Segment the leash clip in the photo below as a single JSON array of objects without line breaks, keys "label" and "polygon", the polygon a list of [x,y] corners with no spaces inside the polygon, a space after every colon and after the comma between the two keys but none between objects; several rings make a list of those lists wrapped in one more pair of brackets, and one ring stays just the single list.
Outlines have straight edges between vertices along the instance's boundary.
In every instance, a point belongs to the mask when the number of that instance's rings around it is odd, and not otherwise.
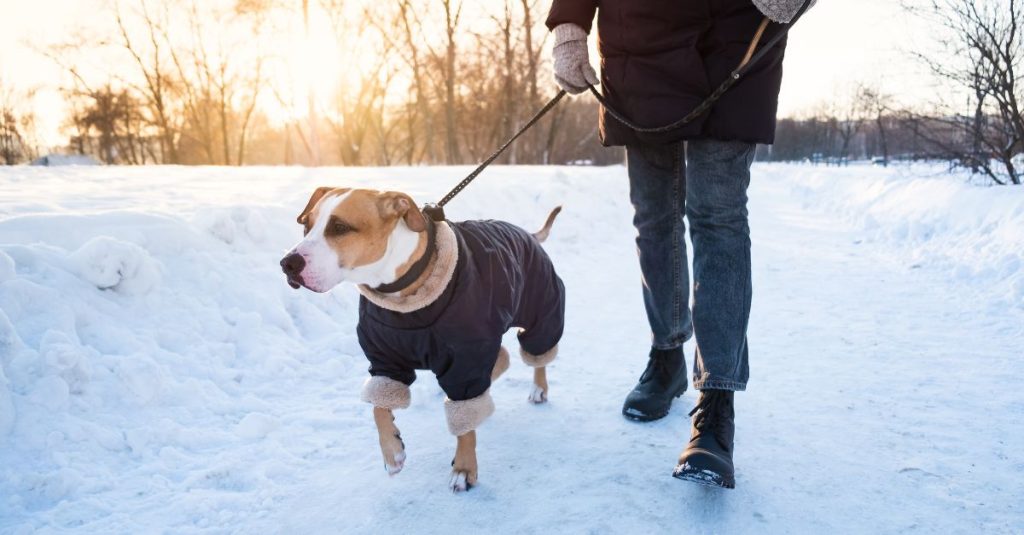
[{"label": "leash clip", "polygon": [[424,205],[422,210],[430,219],[436,222],[442,222],[446,220],[445,213],[443,207],[438,205],[434,203],[428,203]]}]

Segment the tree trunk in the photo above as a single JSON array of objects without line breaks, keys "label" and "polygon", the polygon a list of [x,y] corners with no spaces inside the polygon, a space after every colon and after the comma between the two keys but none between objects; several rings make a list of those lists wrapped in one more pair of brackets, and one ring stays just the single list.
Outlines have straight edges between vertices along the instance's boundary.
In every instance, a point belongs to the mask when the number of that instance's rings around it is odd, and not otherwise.
[{"label": "tree trunk", "polygon": [[447,158],[446,162],[451,165],[460,163],[460,159],[457,132],[456,101],[455,87],[456,83],[456,50],[455,33],[458,22],[459,13],[452,13],[451,0],[443,0],[446,17],[446,27],[447,37],[445,79],[445,118],[446,124]]}]

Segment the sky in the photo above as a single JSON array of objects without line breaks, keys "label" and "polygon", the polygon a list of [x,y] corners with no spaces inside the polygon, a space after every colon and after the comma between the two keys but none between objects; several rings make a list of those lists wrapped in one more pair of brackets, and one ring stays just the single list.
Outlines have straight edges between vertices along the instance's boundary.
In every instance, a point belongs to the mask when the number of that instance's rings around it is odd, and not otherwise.
[{"label": "sky", "polygon": [[897,100],[907,103],[929,97],[935,91],[931,80],[911,57],[912,52],[927,50],[930,45],[927,25],[904,11],[899,0],[820,0],[791,31],[785,59],[783,85],[780,95],[780,116],[798,115],[821,101],[844,91],[857,82],[872,84],[895,96]]},{"label": "sky", "polygon": [[[896,0],[820,0],[817,4],[792,31],[786,60],[783,87],[780,97],[780,116],[799,116],[828,99],[837,98],[858,81],[871,83],[905,101],[912,101],[928,95],[930,90],[927,79],[909,58],[909,52],[924,46],[927,36],[922,25],[903,11]],[[0,0],[0,80],[21,89],[55,86],[61,78],[59,69],[32,48],[62,40],[77,27],[89,25],[90,20],[104,12],[108,3],[103,0]],[[60,96],[54,90],[42,90],[36,98],[37,115],[44,142],[55,143],[62,139],[59,133],[63,105]]]}]

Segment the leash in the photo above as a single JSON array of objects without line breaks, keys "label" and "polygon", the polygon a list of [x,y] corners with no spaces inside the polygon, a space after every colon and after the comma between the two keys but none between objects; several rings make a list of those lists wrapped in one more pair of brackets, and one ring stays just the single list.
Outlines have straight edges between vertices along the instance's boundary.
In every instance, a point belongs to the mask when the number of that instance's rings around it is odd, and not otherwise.
[{"label": "leash", "polygon": [[[595,98],[604,108],[608,115],[629,128],[639,133],[662,133],[672,131],[687,125],[706,113],[727,91],[733,87],[754,63],[751,63],[754,52],[770,21],[767,16],[761,23],[743,59],[739,65],[715,90],[711,95],[680,120],[667,125],[656,127],[644,127],[637,124],[615,109],[592,83],[588,85],[588,89]],[[758,60],[784,36],[786,32],[779,32],[758,54]]]},{"label": "leash", "polygon": [[566,96],[567,92],[563,88],[550,100],[523,126],[508,140],[458,184],[438,202],[425,205],[422,211],[432,220],[439,222],[446,220],[443,208],[449,202],[476,178],[490,165],[514,142],[549,112]]},{"label": "leash", "polygon": [[[805,0],[794,17],[774,36],[762,47],[758,50],[758,46],[771,20],[766,17],[761,22],[741,62],[719,86],[710,95],[688,114],[679,120],[667,125],[656,127],[646,127],[640,126],[610,105],[603,95],[592,84],[588,84],[589,91],[603,107],[608,115],[629,128],[639,133],[663,133],[677,129],[692,122],[704,114],[756,64],[787,35],[789,31],[804,14],[814,0]],[[507,148],[549,112],[566,96],[567,92],[563,88],[550,100],[522,127],[508,140],[441,199],[436,203],[426,204],[423,209],[428,218],[438,222],[446,220],[443,207],[462,191],[502,154]]]}]

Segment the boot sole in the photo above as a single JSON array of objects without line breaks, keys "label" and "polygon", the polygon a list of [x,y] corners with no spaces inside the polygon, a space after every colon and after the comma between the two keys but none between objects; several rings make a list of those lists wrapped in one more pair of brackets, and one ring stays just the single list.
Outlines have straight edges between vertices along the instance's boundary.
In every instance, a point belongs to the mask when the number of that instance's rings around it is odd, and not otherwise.
[{"label": "boot sole", "polygon": [[[622,414],[626,419],[637,422],[649,422],[659,420],[665,417],[669,414],[671,406],[671,401],[669,405],[670,408],[659,414],[645,414],[638,411],[634,412],[628,412],[634,409],[626,408],[622,408]],[[677,394],[673,396],[673,399],[678,399],[686,392],[687,388],[685,385]]]},{"label": "boot sole", "polygon": [[677,479],[695,483],[708,487],[730,489],[735,489],[735,480],[734,476],[725,476],[706,470],[700,470],[692,468],[686,469],[678,466],[672,475]]}]

